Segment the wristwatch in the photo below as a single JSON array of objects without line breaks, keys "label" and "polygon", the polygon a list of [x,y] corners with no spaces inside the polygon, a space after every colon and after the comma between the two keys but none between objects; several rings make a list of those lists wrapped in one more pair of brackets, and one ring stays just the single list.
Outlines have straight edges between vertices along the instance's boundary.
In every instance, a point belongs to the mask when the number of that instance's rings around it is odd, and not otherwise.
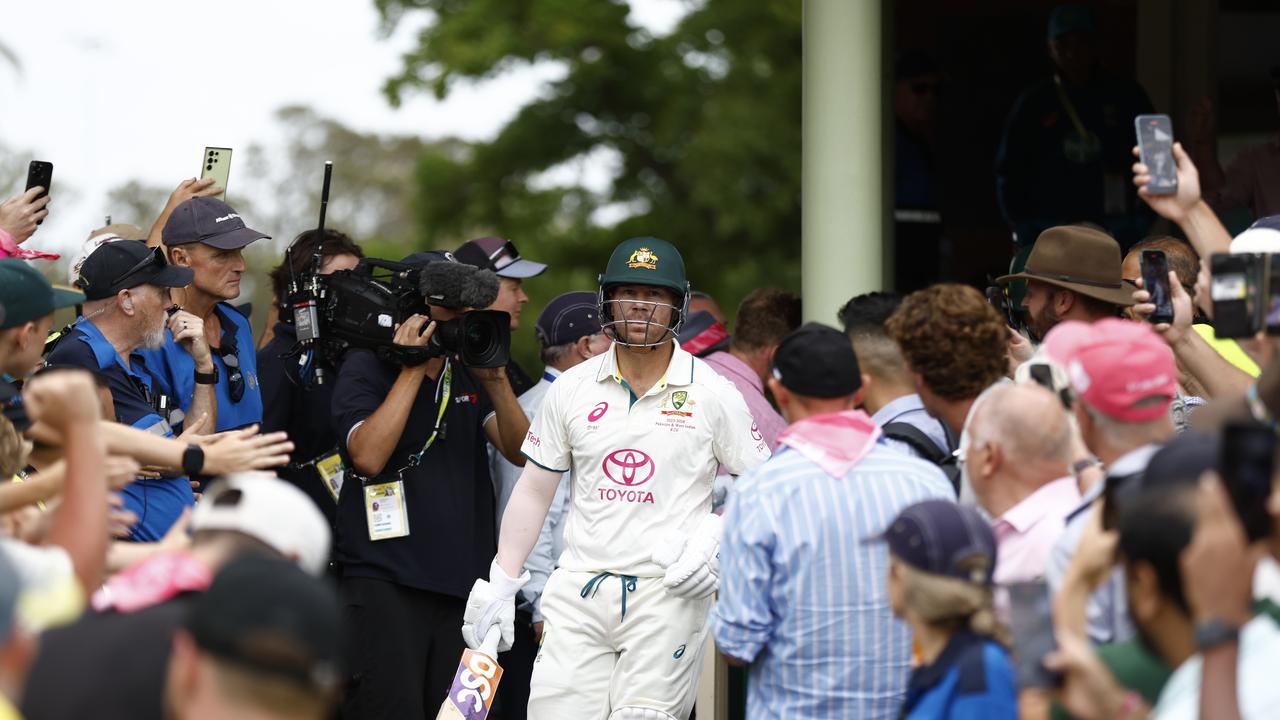
[{"label": "wristwatch", "polygon": [[200,474],[204,467],[205,459],[205,454],[203,449],[200,445],[194,444],[189,444],[184,452],[182,456],[182,469],[187,476],[195,476]]},{"label": "wristwatch", "polygon": [[1238,641],[1240,628],[1222,619],[1212,618],[1207,620],[1196,623],[1194,627],[1194,640],[1199,650],[1206,651],[1228,643]]},{"label": "wristwatch", "polygon": [[1095,457],[1090,457],[1075,462],[1071,467],[1072,476],[1073,475],[1078,477],[1081,473],[1091,468],[1099,466],[1103,463],[1097,458]]},{"label": "wristwatch", "polygon": [[216,385],[219,377],[217,364],[213,364],[211,373],[202,373],[197,369],[194,373],[194,380],[196,384],[209,385]]}]

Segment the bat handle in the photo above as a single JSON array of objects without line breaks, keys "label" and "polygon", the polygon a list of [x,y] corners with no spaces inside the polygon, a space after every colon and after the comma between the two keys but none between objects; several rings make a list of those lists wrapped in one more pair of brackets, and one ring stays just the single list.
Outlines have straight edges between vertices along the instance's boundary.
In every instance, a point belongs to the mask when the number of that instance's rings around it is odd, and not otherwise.
[{"label": "bat handle", "polygon": [[490,627],[480,645],[477,651],[496,659],[498,654],[498,647],[501,640],[501,629],[495,625]]}]

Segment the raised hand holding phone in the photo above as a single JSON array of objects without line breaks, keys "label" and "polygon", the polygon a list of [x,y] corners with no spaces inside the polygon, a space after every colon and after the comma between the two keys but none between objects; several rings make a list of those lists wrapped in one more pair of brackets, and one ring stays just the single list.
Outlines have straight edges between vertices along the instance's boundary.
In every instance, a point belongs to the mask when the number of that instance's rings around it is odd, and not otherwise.
[{"label": "raised hand holding phone", "polygon": [[[43,208],[48,202],[48,196],[51,185],[53,166],[51,162],[34,160],[30,163],[25,190],[29,191],[36,190],[37,193],[32,200],[44,200]],[[44,215],[41,215],[36,221],[37,226],[43,222]]]},{"label": "raised hand holding phone", "polygon": [[1151,195],[1173,195],[1177,193],[1178,185],[1178,167],[1173,154],[1173,135],[1171,119],[1166,115],[1140,115],[1135,118],[1135,130],[1141,162],[1148,170],[1151,179],[1145,185],[1146,192]]},{"label": "raised hand holding phone", "polygon": [[215,185],[221,188],[220,192],[211,195],[221,201],[225,201],[225,191],[228,185],[230,164],[232,155],[232,149],[223,147],[205,147],[202,159],[200,180],[212,179]]},{"label": "raised hand holding phone", "polygon": [[1140,259],[1141,271],[1144,287],[1149,293],[1150,301],[1156,308],[1148,317],[1148,321],[1154,324],[1172,323],[1174,318],[1169,268],[1166,256],[1162,250],[1149,249],[1141,252]]}]

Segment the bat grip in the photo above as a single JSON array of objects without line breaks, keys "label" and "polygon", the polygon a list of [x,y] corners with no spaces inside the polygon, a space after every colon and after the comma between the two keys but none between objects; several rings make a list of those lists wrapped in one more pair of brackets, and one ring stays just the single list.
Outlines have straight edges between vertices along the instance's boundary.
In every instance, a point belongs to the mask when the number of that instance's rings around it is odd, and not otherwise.
[{"label": "bat grip", "polygon": [[501,640],[501,631],[499,627],[495,625],[490,627],[477,650],[482,653],[496,659],[498,654],[498,647]]}]

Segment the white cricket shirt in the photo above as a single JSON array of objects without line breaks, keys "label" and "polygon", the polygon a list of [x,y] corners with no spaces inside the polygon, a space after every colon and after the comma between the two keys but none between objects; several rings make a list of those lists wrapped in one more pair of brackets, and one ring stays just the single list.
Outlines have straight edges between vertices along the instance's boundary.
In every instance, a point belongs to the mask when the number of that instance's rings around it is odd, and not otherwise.
[{"label": "white cricket shirt", "polygon": [[718,465],[723,464],[729,473],[737,476],[766,460],[771,454],[737,388],[708,365],[681,349],[673,339],[674,352],[666,373],[645,395],[636,398],[616,368],[617,346],[566,371],[551,387],[523,445],[523,454],[541,467],[557,472],[572,472],[571,503],[565,530],[565,549],[559,565],[571,571],[616,573],[646,577],[662,576],[663,570],[649,558],[658,540],[673,528],[689,533],[711,509],[713,484]]}]

